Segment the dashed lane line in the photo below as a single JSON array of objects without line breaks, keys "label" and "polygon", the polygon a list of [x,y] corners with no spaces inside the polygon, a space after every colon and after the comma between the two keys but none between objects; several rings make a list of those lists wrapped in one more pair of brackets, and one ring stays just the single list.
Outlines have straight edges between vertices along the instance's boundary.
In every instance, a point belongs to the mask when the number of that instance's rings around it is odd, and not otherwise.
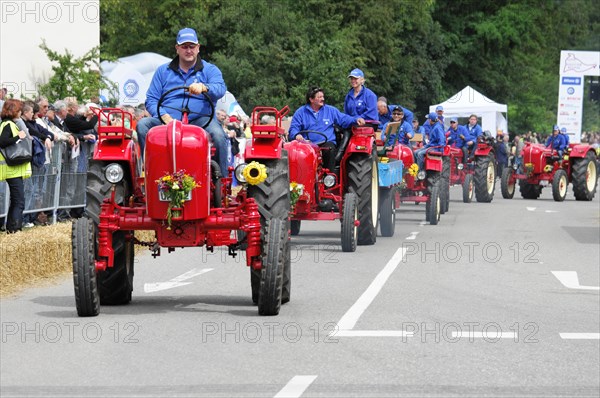
[{"label": "dashed lane line", "polygon": [[273,398],[296,398],[300,397],[304,392],[314,381],[318,377],[315,375],[297,375],[292,378]]}]

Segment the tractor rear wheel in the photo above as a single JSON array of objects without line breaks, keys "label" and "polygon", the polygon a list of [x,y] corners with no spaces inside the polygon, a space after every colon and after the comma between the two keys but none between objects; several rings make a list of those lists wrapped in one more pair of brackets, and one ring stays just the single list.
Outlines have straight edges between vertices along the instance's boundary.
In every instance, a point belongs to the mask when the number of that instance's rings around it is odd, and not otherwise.
[{"label": "tractor rear wheel", "polygon": [[511,199],[514,197],[515,189],[515,182],[512,178],[514,171],[511,167],[507,167],[503,169],[501,180],[501,192],[504,199]]},{"label": "tractor rear wheel", "polygon": [[100,300],[97,283],[95,264],[95,247],[96,241],[93,222],[88,217],[83,217],[75,220],[72,226],[72,257],[74,288],[77,312],[79,316],[98,316],[100,307]]},{"label": "tractor rear wheel", "polygon": [[560,169],[555,172],[553,177],[552,186],[552,192],[554,200],[560,202],[564,201],[567,192],[568,182],[567,174],[565,170]]},{"label": "tractor rear wheel", "polygon": [[342,252],[353,252],[356,250],[357,240],[357,227],[355,223],[358,219],[357,196],[353,193],[346,193],[344,197],[343,210],[341,226],[341,234]]},{"label": "tractor rear wheel", "polygon": [[284,257],[286,256],[288,237],[287,221],[277,218],[273,218],[266,221],[265,226],[264,245],[262,259],[262,263],[258,303],[258,311],[260,315],[276,315],[279,313],[282,300],[284,265]]},{"label": "tractor rear wheel", "polygon": [[378,193],[379,189],[378,182],[378,170],[376,153],[375,152],[370,156],[355,153],[348,161],[348,192],[355,193],[358,201],[358,211],[360,223],[358,227],[358,245],[371,245],[376,242],[378,213]]},{"label": "tractor rear wheel", "polygon": [[475,193],[477,202],[491,202],[494,195],[496,176],[495,158],[491,152],[488,156],[478,156],[476,160],[474,177],[475,189]]},{"label": "tractor rear wheel", "polygon": [[576,200],[591,201],[594,197],[596,192],[598,175],[597,170],[596,156],[593,151],[589,151],[584,158],[575,160],[574,161],[572,172],[572,176],[573,190]]},{"label": "tractor rear wheel", "polygon": [[395,222],[394,193],[394,188],[381,188],[380,193],[380,197],[379,210],[380,214],[379,221],[381,233],[383,237],[393,237],[395,230]]},{"label": "tractor rear wheel", "polygon": [[442,201],[441,214],[445,214],[449,210],[450,186],[450,181],[451,165],[449,156],[443,156],[443,168],[441,177],[442,181],[441,195]]},{"label": "tractor rear wheel", "polygon": [[[267,178],[262,183],[255,185],[249,185],[247,192],[249,197],[254,198],[259,208],[259,212],[261,216],[262,234],[264,236],[266,232],[265,227],[267,221],[276,218],[284,221],[288,219],[290,207],[289,188],[289,171],[287,151],[282,151],[282,155],[281,159],[261,161],[267,168]],[[255,270],[250,266],[250,276],[251,282],[252,300],[255,304],[259,303],[261,274],[261,270]],[[287,285],[285,290],[290,292],[291,274],[290,253],[287,249],[284,255],[284,272],[287,276],[286,281]]]},{"label": "tractor rear wheel", "polygon": [[473,174],[466,174],[465,177],[463,184],[462,183],[463,201],[465,203],[471,203],[473,197],[474,189]]},{"label": "tractor rear wheel", "polygon": [[[114,266],[97,274],[97,281],[101,304],[116,305],[129,303],[132,297],[134,268],[134,254],[133,231],[126,231],[118,230],[113,233]],[[120,183],[114,184],[107,181],[103,171],[107,163],[91,160],[88,168],[86,194],[86,214],[93,222],[97,231],[102,202],[111,196],[111,187],[115,186],[115,202],[121,205],[125,203],[130,194],[130,187],[127,174]]]},{"label": "tractor rear wheel", "polygon": [[542,188],[540,185],[535,185],[527,183],[524,179],[519,181],[519,186],[520,192],[523,198],[526,199],[538,199],[541,194]]},{"label": "tractor rear wheel", "polygon": [[292,236],[296,236],[299,235],[301,228],[301,220],[291,220],[291,234]]}]

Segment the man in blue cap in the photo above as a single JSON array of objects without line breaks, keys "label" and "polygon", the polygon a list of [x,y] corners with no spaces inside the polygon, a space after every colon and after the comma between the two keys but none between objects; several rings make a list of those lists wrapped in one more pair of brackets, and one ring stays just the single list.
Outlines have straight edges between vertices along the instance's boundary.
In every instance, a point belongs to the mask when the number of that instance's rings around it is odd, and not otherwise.
[{"label": "man in blue cap", "polygon": [[447,130],[446,135],[448,138],[447,143],[453,147],[461,149],[463,153],[463,159],[462,163],[466,165],[468,158],[468,152],[466,140],[468,133],[466,127],[458,124],[458,120],[455,116],[450,119],[450,128]]},{"label": "man in blue cap", "polygon": [[443,106],[439,105],[436,108],[436,113],[438,118],[441,122],[443,125],[444,121],[444,117],[443,115],[444,111]]},{"label": "man in blue cap", "polygon": [[569,135],[567,133],[567,129],[564,127],[563,126],[560,130],[561,135],[563,138],[564,143],[565,141],[565,147],[568,148],[570,141]]},{"label": "man in blue cap", "polygon": [[429,142],[427,143],[420,149],[415,152],[415,158],[420,170],[422,170],[424,166],[424,157],[426,153],[431,149],[437,149],[441,151],[446,144],[446,139],[441,121],[439,121],[438,116],[435,112],[431,112],[428,116],[427,122],[430,126],[429,138]]},{"label": "man in blue cap", "polygon": [[563,156],[566,145],[562,135],[560,134],[560,130],[558,125],[554,125],[552,134],[547,140],[545,146],[552,149],[557,151],[560,158],[564,157]]},{"label": "man in blue cap", "polygon": [[[174,92],[167,96],[163,102],[163,107],[160,112],[162,121],[167,124],[174,119],[181,119],[182,115],[180,109],[185,105],[190,110],[189,123],[194,125],[201,126],[207,122],[210,115],[210,106],[206,98],[198,94],[206,93],[213,105],[226,94],[226,86],[220,70],[214,65],[205,61],[198,57],[200,45],[195,30],[188,28],[179,30],[175,47],[177,55],[170,63],[162,65],[156,70],[147,93],[145,106],[151,117],[144,118],[139,121],[136,128],[141,150],[143,155],[147,133],[150,129],[161,124],[157,107],[158,102],[163,94],[174,87],[183,86],[189,86],[189,93],[195,96],[187,95],[183,90]],[[227,175],[227,147],[226,136],[220,122],[214,117],[205,129],[210,135],[217,152],[217,161],[223,175]]]},{"label": "man in blue cap", "polygon": [[[308,89],[306,96],[306,104],[298,109],[294,114],[289,129],[289,139],[292,140],[304,141],[306,137],[312,142],[324,149],[322,152],[324,167],[334,172],[335,164],[335,159],[337,150],[336,145],[337,144],[334,129],[334,125],[338,125],[343,128],[348,128],[353,125],[364,125],[365,121],[363,118],[349,116],[341,112],[335,107],[325,104],[325,98],[323,89],[315,86]],[[308,133],[304,136],[298,133],[302,131],[309,131],[318,132],[322,134]]]},{"label": "man in blue cap", "polygon": [[383,131],[383,125],[392,121],[392,113],[393,109],[397,107],[401,108],[404,114],[403,121],[405,121],[412,125],[414,115],[413,112],[404,107],[400,105],[388,105],[388,101],[386,97],[382,96],[378,98],[377,103],[379,125],[379,129]]},{"label": "man in blue cap", "polygon": [[377,97],[375,93],[364,86],[365,79],[363,71],[357,68],[352,70],[348,76],[351,87],[352,87],[345,98],[344,105],[344,112],[351,116],[360,117],[366,120],[378,120]]}]

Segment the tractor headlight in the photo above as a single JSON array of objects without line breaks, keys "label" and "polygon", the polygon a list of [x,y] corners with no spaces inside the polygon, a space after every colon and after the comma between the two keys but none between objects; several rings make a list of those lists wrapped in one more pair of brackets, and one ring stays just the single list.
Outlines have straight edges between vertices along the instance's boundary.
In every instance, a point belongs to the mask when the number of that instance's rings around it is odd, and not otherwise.
[{"label": "tractor headlight", "polygon": [[121,165],[117,163],[111,163],[106,167],[105,172],[105,177],[107,181],[113,184],[116,184],[120,182],[124,177],[124,171]]},{"label": "tractor headlight", "polygon": [[463,163],[459,163],[457,167],[459,171],[460,170],[463,170],[464,168],[464,167]]},{"label": "tractor headlight", "polygon": [[417,178],[420,180],[424,180],[426,176],[426,172],[424,170],[420,170],[417,175]]},{"label": "tractor headlight", "polygon": [[234,173],[235,176],[239,183],[245,183],[246,181],[245,177],[243,175],[243,171],[247,165],[246,163],[241,163],[235,168]]},{"label": "tractor headlight", "polygon": [[334,186],[336,182],[336,176],[333,174],[328,174],[323,178],[323,182],[325,186],[325,187],[330,188]]}]

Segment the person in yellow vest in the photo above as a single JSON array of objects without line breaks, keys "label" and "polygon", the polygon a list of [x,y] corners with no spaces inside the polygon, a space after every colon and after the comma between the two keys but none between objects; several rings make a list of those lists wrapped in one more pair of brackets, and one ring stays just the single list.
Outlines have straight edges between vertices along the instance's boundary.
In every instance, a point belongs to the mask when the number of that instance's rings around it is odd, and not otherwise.
[{"label": "person in yellow vest", "polygon": [[[25,200],[24,179],[31,176],[32,171],[30,162],[15,166],[8,166],[2,154],[0,154],[0,181],[6,181],[9,187],[10,197],[10,202],[7,215],[6,226],[7,233],[14,233],[22,229],[23,219],[23,213],[25,206]],[[2,121],[0,124],[0,148],[5,148],[16,143],[20,139],[25,139],[28,134],[24,131],[19,129],[15,121],[19,119],[21,115],[23,104],[20,100],[10,99],[3,104],[0,116]]]}]

